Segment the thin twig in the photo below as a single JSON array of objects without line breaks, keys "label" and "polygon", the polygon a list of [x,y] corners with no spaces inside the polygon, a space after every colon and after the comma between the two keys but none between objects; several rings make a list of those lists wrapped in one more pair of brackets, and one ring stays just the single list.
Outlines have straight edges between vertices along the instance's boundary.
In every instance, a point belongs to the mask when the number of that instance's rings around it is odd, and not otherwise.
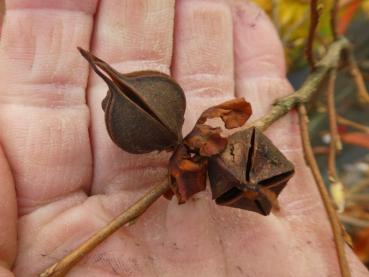
[{"label": "thin twig", "polygon": [[342,143],[341,143],[338,131],[337,122],[337,116],[336,112],[334,96],[335,90],[335,83],[337,72],[336,68],[332,69],[329,75],[328,85],[327,90],[327,106],[328,118],[330,130],[331,140],[332,144],[332,148],[339,151],[342,150]]},{"label": "thin twig", "polygon": [[47,269],[38,276],[42,277],[51,277],[63,276],[79,261],[103,241],[124,225],[136,219],[145,212],[148,207],[152,204],[164,193],[170,188],[168,180],[167,179],[152,189],[130,207],[114,219],[103,228],[98,231],[86,241],[66,256],[64,258]]},{"label": "thin twig", "polygon": [[369,126],[364,125],[354,121],[350,120],[339,115],[337,115],[337,120],[339,124],[350,127],[354,128],[365,133],[368,133],[369,135]]},{"label": "thin twig", "polygon": [[331,28],[330,28],[332,33],[333,39],[336,40],[338,36],[337,27],[337,17],[339,2],[339,0],[333,0],[332,6],[330,12],[330,22]]},{"label": "thin twig", "polygon": [[299,105],[298,110],[300,121],[300,126],[303,146],[306,159],[310,167],[317,185],[325,207],[332,229],[334,235],[334,239],[336,247],[342,277],[347,277],[351,276],[344,248],[344,243],[345,243],[343,238],[344,234],[336,213],[332,205],[327,191],[325,187],[324,182],[319,170],[311,145],[308,128],[308,120],[306,110],[304,105]]},{"label": "thin twig", "polygon": [[311,98],[318,89],[323,81],[327,76],[331,69],[336,68],[341,58],[342,51],[348,49],[350,46],[348,40],[342,37],[335,42],[331,44],[325,56],[316,64],[316,68],[314,72],[312,72],[302,85],[299,90],[284,97],[277,99],[270,111],[264,116],[251,124],[251,126],[255,126],[261,130],[265,130],[273,123],[299,104],[309,102]]},{"label": "thin twig", "polygon": [[[332,228],[340,269],[342,277],[347,277],[351,276],[344,247],[345,241],[344,242],[345,232],[340,224],[339,220],[331,202],[318,166],[313,152],[310,140],[308,128],[308,119],[306,109],[304,104],[300,104],[298,107],[298,113],[300,121],[300,126],[302,142],[306,161],[310,167],[318,188]],[[312,0],[310,3],[310,21],[308,42],[307,49],[307,56],[310,66],[311,71],[314,73],[316,70],[313,54],[313,44],[316,30],[319,18],[318,4],[318,0]],[[329,82],[331,86],[332,94],[333,94],[335,75],[331,74]],[[335,154],[337,144],[330,144],[334,147],[334,151],[330,151],[330,155]],[[338,63],[338,60],[332,70],[336,70]],[[334,97],[332,105],[334,107]],[[349,49],[346,51],[352,53]],[[333,156],[334,160],[335,156]]]},{"label": "thin twig", "polygon": [[338,212],[343,212],[345,205],[345,196],[344,187],[337,173],[336,166],[336,153],[342,149],[342,145],[338,133],[336,113],[334,97],[336,76],[336,69],[332,69],[330,73],[327,88],[327,106],[328,118],[330,133],[330,139],[329,150],[327,159],[327,163],[329,182],[330,186],[329,187],[332,198],[337,208]]},{"label": "thin twig", "polygon": [[318,0],[311,0],[310,5],[310,24],[307,42],[307,45],[305,51],[308,63],[309,63],[311,70],[315,70],[315,63],[313,47],[316,29],[318,25],[319,21],[319,19]]},{"label": "thin twig", "polygon": [[365,83],[363,76],[358,66],[352,51],[347,51],[348,55],[348,64],[350,72],[353,78],[356,85],[359,97],[362,101],[368,104],[369,104],[369,96]]}]

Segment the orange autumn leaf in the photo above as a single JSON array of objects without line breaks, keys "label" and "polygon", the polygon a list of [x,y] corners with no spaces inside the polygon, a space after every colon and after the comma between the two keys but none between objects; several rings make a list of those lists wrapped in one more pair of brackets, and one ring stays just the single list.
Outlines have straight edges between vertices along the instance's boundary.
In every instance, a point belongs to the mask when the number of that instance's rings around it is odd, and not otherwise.
[{"label": "orange autumn leaf", "polygon": [[369,149],[369,134],[365,133],[357,132],[351,132],[349,133],[345,133],[340,135],[341,139],[344,143],[350,144],[365,148]]},{"label": "orange autumn leaf", "polygon": [[225,128],[230,129],[240,127],[244,125],[244,124],[251,115],[252,111],[250,103],[246,101],[242,98],[237,98],[225,102],[219,105],[211,107],[203,112],[197,122],[197,124],[201,124],[205,123],[207,119],[211,119],[213,118],[220,117],[225,124]]},{"label": "orange autumn leaf", "polygon": [[360,230],[355,236],[353,242],[354,246],[353,249],[355,253],[360,259],[362,261],[365,263],[369,262],[369,228],[367,228]]}]

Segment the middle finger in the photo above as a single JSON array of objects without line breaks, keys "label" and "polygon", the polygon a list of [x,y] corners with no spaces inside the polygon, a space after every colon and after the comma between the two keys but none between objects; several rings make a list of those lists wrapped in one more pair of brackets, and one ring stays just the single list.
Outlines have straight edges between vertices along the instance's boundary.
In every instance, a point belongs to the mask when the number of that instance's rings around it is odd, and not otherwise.
[{"label": "middle finger", "polygon": [[[172,54],[173,19],[174,15],[174,0],[124,0],[101,0],[99,8],[92,48],[96,55],[112,65],[117,71],[128,72],[143,70],[157,70],[169,74],[169,70]],[[151,185],[164,177],[167,155],[158,155],[154,153],[143,155],[132,155],[121,150],[113,144],[106,130],[101,102],[107,91],[106,85],[93,73],[88,94],[88,101],[91,109],[92,127],[92,137],[94,160],[94,172],[92,190],[93,194],[103,193],[108,194],[121,191],[134,189],[135,193],[140,187],[145,191],[147,185]]]}]

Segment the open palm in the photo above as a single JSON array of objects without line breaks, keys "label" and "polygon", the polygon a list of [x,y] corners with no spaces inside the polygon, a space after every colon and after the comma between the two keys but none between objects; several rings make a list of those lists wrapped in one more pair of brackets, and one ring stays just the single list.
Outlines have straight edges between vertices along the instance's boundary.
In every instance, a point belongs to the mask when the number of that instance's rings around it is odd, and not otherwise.
[{"label": "open palm", "polygon": [[[253,104],[254,118],[266,113],[275,98],[292,91],[285,77],[283,51],[273,27],[264,14],[253,5],[235,1],[231,4],[220,1],[168,0],[91,0],[82,1],[62,0],[13,0],[7,2],[7,13],[2,29],[0,52],[0,178],[0,276],[36,276],[45,268],[55,262],[104,225],[165,176],[168,154],[130,155],[117,148],[111,141],[105,128],[101,103],[107,89],[105,84],[89,71],[87,63],[77,52],[77,45],[90,50],[122,72],[150,69],[172,74],[186,92],[187,104],[185,133],[189,130],[201,111],[210,106],[238,96],[243,96]],[[289,115],[277,123],[266,133],[296,165],[296,174],[280,197],[281,210],[266,217],[251,212],[214,205],[208,191],[197,194],[185,205],[177,205],[176,200],[159,199],[133,226],[122,228],[70,271],[69,276],[340,276],[330,227],[312,177],[304,164],[295,115]],[[367,272],[348,248],[347,253],[354,276],[369,276]]]}]

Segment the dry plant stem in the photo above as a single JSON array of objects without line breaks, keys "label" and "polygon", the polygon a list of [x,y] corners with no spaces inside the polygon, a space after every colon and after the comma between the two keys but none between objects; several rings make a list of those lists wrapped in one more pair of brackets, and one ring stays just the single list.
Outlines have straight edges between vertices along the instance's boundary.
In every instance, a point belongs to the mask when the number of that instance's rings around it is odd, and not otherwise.
[{"label": "dry plant stem", "polygon": [[331,28],[330,28],[332,33],[333,39],[336,40],[338,35],[337,30],[337,17],[339,2],[339,0],[333,0],[332,6],[330,12],[330,22]]},{"label": "dry plant stem", "polygon": [[[342,150],[342,143],[341,143],[338,131],[337,122],[337,116],[336,112],[334,96],[335,90],[335,84],[337,72],[335,68],[333,69],[332,69],[329,75],[328,85],[327,90],[327,102],[328,118],[331,138],[331,142],[332,150],[338,150],[338,151]],[[335,170],[333,170],[335,174]]]},{"label": "dry plant stem", "polygon": [[354,128],[365,133],[368,133],[369,135],[369,126],[364,125],[345,118],[339,115],[337,115],[337,122],[342,125]]},{"label": "dry plant stem", "polygon": [[315,61],[313,51],[313,45],[315,37],[315,32],[319,22],[318,0],[311,0],[310,5],[310,24],[308,37],[306,51],[305,53],[309,64],[312,71],[315,69]]},{"label": "dry plant stem", "polygon": [[344,245],[345,243],[343,238],[344,234],[336,213],[332,205],[327,191],[325,187],[324,182],[319,170],[311,145],[308,128],[308,120],[305,105],[299,105],[298,110],[300,121],[300,126],[303,145],[305,155],[307,162],[311,169],[313,175],[316,182],[326,210],[333,231],[336,248],[342,277],[347,277],[351,276],[350,270],[348,264],[345,252]]},{"label": "dry plant stem", "polygon": [[97,232],[77,248],[71,252],[61,260],[47,269],[38,276],[42,277],[46,277],[53,276],[51,277],[63,276],[79,261],[103,241],[125,224],[129,223],[136,219],[145,212],[148,207],[152,204],[164,193],[169,189],[169,182],[167,179],[156,186],[126,210]]},{"label": "dry plant stem", "polygon": [[328,118],[330,133],[331,141],[330,139],[329,150],[327,160],[328,175],[329,179],[330,189],[331,195],[336,207],[339,212],[343,212],[345,205],[345,196],[344,189],[343,185],[338,176],[336,168],[336,158],[337,150],[339,151],[343,148],[339,137],[337,125],[337,119],[335,105],[334,97],[335,87],[336,73],[336,69],[332,69],[330,72],[328,81],[327,90],[327,104]]},{"label": "dry plant stem", "polygon": [[316,68],[314,72],[312,72],[302,85],[300,89],[293,93],[281,98],[277,99],[270,111],[263,117],[252,123],[252,125],[262,130],[266,129],[273,123],[292,109],[299,104],[309,102],[314,93],[318,90],[322,82],[327,76],[331,69],[336,68],[341,58],[342,51],[349,49],[350,45],[347,39],[342,37],[330,45],[330,46],[325,56],[316,64]]},{"label": "dry plant stem", "polygon": [[348,62],[350,73],[352,76],[357,87],[359,98],[364,102],[368,104],[369,104],[369,96],[365,83],[363,76],[359,68],[352,52],[352,51],[347,50],[348,56]]}]

